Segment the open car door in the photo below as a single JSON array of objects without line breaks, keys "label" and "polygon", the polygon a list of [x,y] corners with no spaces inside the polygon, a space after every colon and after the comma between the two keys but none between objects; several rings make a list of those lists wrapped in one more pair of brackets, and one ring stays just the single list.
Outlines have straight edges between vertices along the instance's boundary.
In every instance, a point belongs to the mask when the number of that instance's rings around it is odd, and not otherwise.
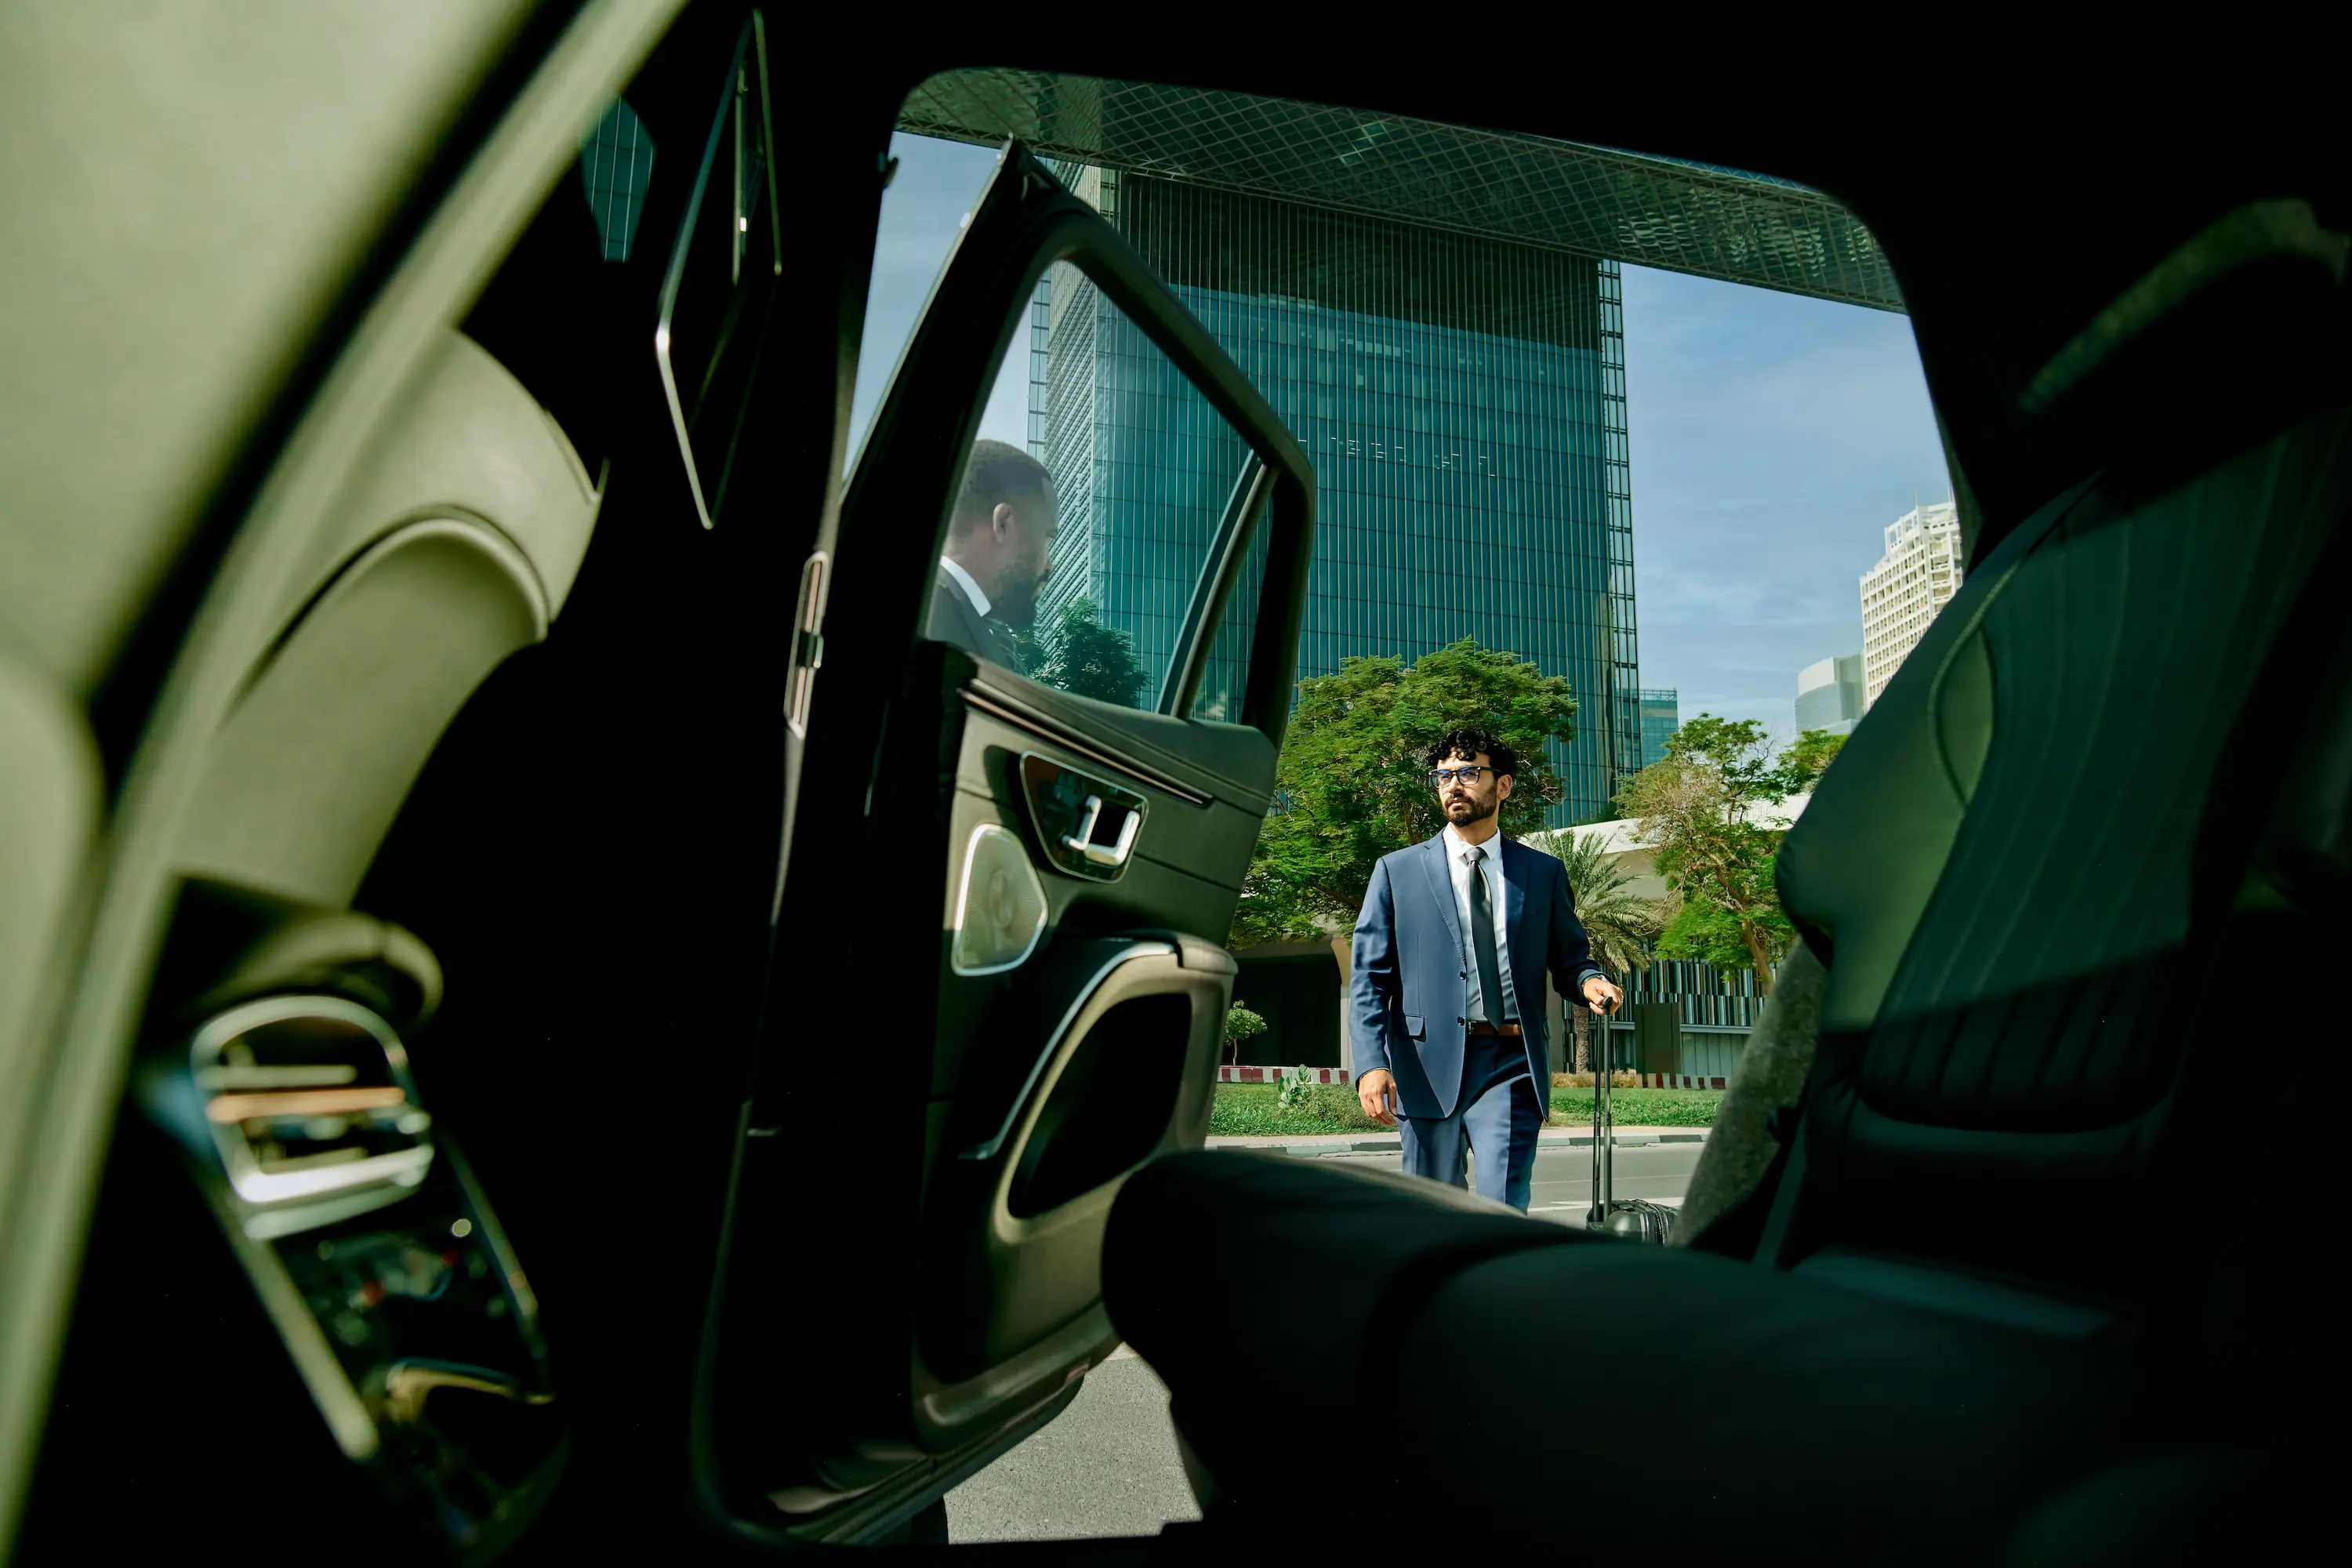
[{"label": "open car door", "polygon": [[[790,728],[798,756],[759,1068],[746,1106],[697,1427],[720,1511],[798,1539],[870,1540],[890,1531],[1059,1411],[1119,1341],[1100,1303],[1099,1248],[1108,1211],[1125,1176],[1160,1153],[1202,1142],[1235,965],[1223,947],[1273,783],[1293,688],[1312,530],[1314,478],[1299,445],[1191,311],[1098,215],[1018,143],[1008,144],[926,307],[853,474],[838,521],[803,571]],[[974,442],[992,386],[1028,373],[1028,449]],[[1031,556],[1000,572],[943,564],[974,532]]]}]

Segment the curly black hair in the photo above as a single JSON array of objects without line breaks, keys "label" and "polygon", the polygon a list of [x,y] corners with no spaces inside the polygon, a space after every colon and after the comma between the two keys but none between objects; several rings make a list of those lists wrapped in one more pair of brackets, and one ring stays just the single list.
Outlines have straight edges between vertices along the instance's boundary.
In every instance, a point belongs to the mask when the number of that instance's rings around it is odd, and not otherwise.
[{"label": "curly black hair", "polygon": [[1517,758],[1513,749],[1484,728],[1456,728],[1449,731],[1429,748],[1425,757],[1426,765],[1433,769],[1453,757],[1473,758],[1484,752],[1497,776],[1516,775]]}]

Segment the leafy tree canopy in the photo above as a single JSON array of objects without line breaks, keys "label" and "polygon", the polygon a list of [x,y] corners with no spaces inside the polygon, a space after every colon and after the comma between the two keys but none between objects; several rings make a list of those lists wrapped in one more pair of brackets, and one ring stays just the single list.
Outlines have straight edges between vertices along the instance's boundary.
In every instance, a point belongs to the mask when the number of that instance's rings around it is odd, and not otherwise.
[{"label": "leafy tree canopy", "polygon": [[1338,673],[1304,679],[1277,768],[1276,809],[1265,825],[1244,883],[1234,944],[1313,938],[1324,925],[1352,924],[1379,858],[1440,832],[1445,818],[1426,780],[1425,749],[1450,728],[1484,726],[1514,749],[1520,760],[1513,794],[1500,813],[1503,832],[1522,837],[1538,829],[1566,787],[1548,765],[1546,742],[1573,740],[1578,702],[1568,682],[1507,651],[1487,650],[1467,637],[1412,664],[1387,656],[1344,659]]},{"label": "leafy tree canopy", "polygon": [[1755,973],[1759,992],[1770,992],[1774,968],[1793,942],[1793,931],[1780,908],[1774,882],[1775,857],[1783,828],[1764,808],[1811,784],[1836,751],[1836,739],[1814,731],[1776,759],[1761,723],[1703,714],[1680,727],[1665,744],[1665,758],[1636,775],[1617,796],[1621,811],[1641,820],[1643,837],[1658,847],[1656,867],[1681,896],[1684,905],[1668,924],[1656,950],[1662,958],[1697,958],[1720,966],[1747,963]]},{"label": "leafy tree canopy", "polygon": [[[1733,971],[1753,964],[1753,955],[1748,944],[1748,928],[1738,914],[1717,904],[1686,899],[1665,926],[1654,948],[1658,957],[1673,960],[1697,960],[1721,970]],[[1755,911],[1750,921],[1762,928],[1767,948],[1776,964],[1793,943],[1793,931],[1776,905],[1769,910]]]},{"label": "leafy tree canopy", "polygon": [[1655,902],[1628,891],[1633,877],[1616,868],[1614,858],[1605,851],[1602,833],[1567,827],[1535,833],[1526,838],[1527,845],[1562,860],[1573,894],[1579,921],[1585,930],[1594,960],[1617,977],[1646,966],[1665,922]]},{"label": "leafy tree canopy", "polygon": [[1802,732],[1788,750],[1782,753],[1781,765],[1790,786],[1788,793],[1809,793],[1844,745],[1846,738],[1821,730],[1810,730]]},{"label": "leafy tree canopy", "polygon": [[1041,639],[1048,650],[1041,666],[1031,649],[1024,648],[1036,679],[1076,695],[1130,708],[1139,706],[1147,678],[1129,632],[1102,624],[1092,601],[1082,595],[1067,602],[1059,612],[1050,637]]}]

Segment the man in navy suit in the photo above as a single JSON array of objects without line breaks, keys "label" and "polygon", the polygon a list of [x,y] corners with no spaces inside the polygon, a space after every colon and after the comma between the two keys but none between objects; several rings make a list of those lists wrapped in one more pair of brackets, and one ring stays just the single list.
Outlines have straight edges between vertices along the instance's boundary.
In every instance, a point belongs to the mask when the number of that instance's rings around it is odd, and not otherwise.
[{"label": "man in navy suit", "polygon": [[1354,935],[1350,1010],[1360,1100],[1367,1113],[1401,1130],[1405,1171],[1465,1186],[1465,1156],[1475,1153],[1479,1194],[1528,1210],[1536,1142],[1550,1098],[1543,976],[1549,972],[1562,993],[1597,1009],[1615,1007],[1622,994],[1592,959],[1561,861],[1500,837],[1497,813],[1512,789],[1517,760],[1512,749],[1482,729],[1450,731],[1426,755],[1448,825],[1436,837],[1384,857],[1375,868]]}]

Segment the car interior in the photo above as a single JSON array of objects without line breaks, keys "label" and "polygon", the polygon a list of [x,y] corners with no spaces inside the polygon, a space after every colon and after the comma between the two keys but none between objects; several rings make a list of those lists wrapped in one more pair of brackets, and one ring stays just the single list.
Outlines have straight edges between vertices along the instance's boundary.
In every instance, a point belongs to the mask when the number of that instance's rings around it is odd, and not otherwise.
[{"label": "car interior", "polygon": [[[1710,78],[1565,95],[1539,60],[1454,66],[946,23],[844,43],[781,8],[733,0],[588,0],[343,37],[329,16],[281,22],[260,64],[156,43],[117,59],[63,20],[19,40],[56,78],[22,112],[62,114],[77,83],[129,73],[134,130],[201,110],[217,168],[305,157],[376,215],[354,238],[235,204],[179,229],[173,282],[124,321],[152,340],[47,391],[65,462],[206,439],[199,496],[159,521],[0,557],[0,1536],[26,1564],[114,1551],[323,1549],[364,1563],[970,1553],[1112,1563],[1443,1543],[1941,1562],[2139,1562],[2344,1538],[2325,1500],[2342,1450],[2343,1335],[2323,1312],[2327,1125],[2227,1117],[2284,1005],[2256,977],[2324,959],[2352,879],[2352,647],[2339,606],[2352,487],[2352,192],[2324,93],[2150,126],[2111,82],[2033,127],[1882,126],[1733,112]],[[1754,1110],[1773,1156],[1667,1248],[1529,1220],[1439,1184],[1202,1148],[1236,963],[1226,947],[1297,682],[1318,496],[1308,455],[1175,290],[1024,140],[1004,143],[855,454],[848,419],[892,127],[934,72],[977,63],[1233,89],[1643,151],[1802,182],[1867,224],[1901,285],[1959,499],[1969,574],[1782,845],[1779,889],[1822,985],[1778,992],[1759,1032],[1795,1042],[1802,1090]],[[1058,690],[932,635],[923,616],[987,397],[1022,357],[1039,287],[1106,300],[1181,441],[1173,560],[1131,702]],[[941,1497],[1054,1420],[1122,1342],[1163,1379],[1202,1519],[1139,1538],[950,1546]],[[238,257],[278,244],[324,281],[228,309]],[[81,270],[93,299],[166,260],[134,249]],[[1284,1343],[1289,1415],[1267,1419],[1265,1362],[1234,1347]],[[323,61],[300,104],[247,81]],[[1611,1468],[1566,1425],[1605,1411]],[[102,299],[53,329],[103,336]]]}]

